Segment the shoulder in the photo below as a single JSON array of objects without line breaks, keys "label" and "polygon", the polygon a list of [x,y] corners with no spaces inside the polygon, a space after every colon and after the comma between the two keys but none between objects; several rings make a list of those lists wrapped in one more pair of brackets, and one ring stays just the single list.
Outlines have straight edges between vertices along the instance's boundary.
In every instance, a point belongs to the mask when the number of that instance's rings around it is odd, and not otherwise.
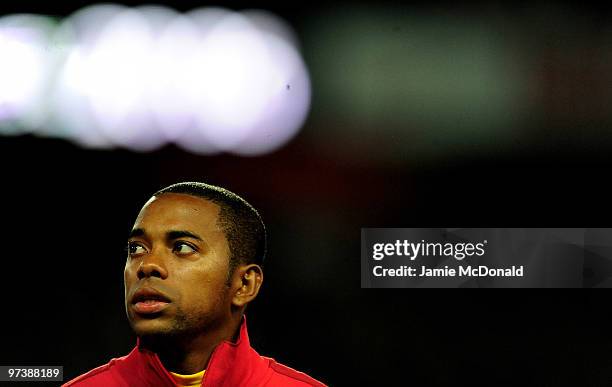
[{"label": "shoulder", "polygon": [[266,386],[274,387],[276,386],[291,387],[326,387],[326,385],[304,373],[277,362],[271,358],[263,357],[269,361],[269,367],[272,372],[272,375],[266,384]]},{"label": "shoulder", "polygon": [[84,387],[107,386],[113,384],[113,379],[110,370],[113,364],[116,359],[112,359],[109,363],[103,365],[95,368],[77,377],[62,385],[62,387]]},{"label": "shoulder", "polygon": [[135,348],[130,353],[124,356],[112,359],[107,363],[91,370],[65,383],[62,387],[71,387],[126,386],[130,384],[123,374],[128,373],[134,373],[136,370],[137,356],[137,348]]}]

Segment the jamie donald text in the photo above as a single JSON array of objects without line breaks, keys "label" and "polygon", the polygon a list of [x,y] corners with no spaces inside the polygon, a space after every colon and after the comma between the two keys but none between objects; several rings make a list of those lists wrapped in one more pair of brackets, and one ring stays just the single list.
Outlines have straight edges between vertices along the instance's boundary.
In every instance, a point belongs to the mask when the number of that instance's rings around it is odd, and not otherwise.
[{"label": "jamie donald text", "polygon": [[425,266],[420,266],[420,270],[414,267],[404,266],[394,268],[384,268],[381,266],[373,266],[373,275],[377,277],[466,277],[524,277],[524,266],[512,266],[509,268],[492,268],[483,265],[477,266],[459,266],[458,269],[446,267],[442,268],[429,268]]},{"label": "jamie donald text", "polygon": [[[485,255],[488,241],[484,240],[479,243],[434,243],[423,240],[417,243],[406,240],[397,240],[393,243],[373,243],[371,258],[375,261],[380,261],[390,256],[404,257],[404,260],[408,259],[411,263],[420,257],[451,257],[458,261],[471,257],[481,257]],[[513,266],[501,268],[482,265],[460,265],[453,267],[448,266],[432,268],[425,265],[415,267],[406,265],[389,268],[379,265],[373,265],[372,270],[373,277],[523,277],[525,273],[524,266]]]}]

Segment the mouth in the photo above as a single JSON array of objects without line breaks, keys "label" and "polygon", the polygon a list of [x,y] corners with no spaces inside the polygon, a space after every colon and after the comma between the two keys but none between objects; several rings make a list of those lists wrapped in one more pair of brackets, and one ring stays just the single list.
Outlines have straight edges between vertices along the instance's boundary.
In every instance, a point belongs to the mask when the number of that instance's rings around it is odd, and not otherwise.
[{"label": "mouth", "polygon": [[170,299],[162,293],[152,288],[142,288],[135,292],[131,300],[131,304],[134,311],[139,314],[152,314],[161,312],[164,309],[171,303]]}]

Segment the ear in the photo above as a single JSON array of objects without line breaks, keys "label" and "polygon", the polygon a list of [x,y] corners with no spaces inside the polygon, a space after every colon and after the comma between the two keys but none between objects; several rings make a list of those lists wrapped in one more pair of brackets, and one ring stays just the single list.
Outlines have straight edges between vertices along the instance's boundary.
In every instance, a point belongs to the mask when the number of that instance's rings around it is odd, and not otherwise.
[{"label": "ear", "polygon": [[237,307],[241,307],[245,306],[254,299],[255,299],[263,282],[263,272],[260,266],[253,264],[247,265],[239,265],[235,270],[232,282],[235,290],[233,295],[232,304]]}]

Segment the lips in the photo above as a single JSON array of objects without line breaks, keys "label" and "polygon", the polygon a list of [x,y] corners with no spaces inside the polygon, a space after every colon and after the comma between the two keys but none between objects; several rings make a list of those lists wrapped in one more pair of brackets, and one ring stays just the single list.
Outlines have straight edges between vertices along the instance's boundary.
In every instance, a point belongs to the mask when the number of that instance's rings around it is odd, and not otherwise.
[{"label": "lips", "polygon": [[149,314],[161,312],[164,309],[171,303],[170,299],[162,293],[152,288],[142,288],[135,292],[131,300],[132,306],[136,313],[145,314]]}]

